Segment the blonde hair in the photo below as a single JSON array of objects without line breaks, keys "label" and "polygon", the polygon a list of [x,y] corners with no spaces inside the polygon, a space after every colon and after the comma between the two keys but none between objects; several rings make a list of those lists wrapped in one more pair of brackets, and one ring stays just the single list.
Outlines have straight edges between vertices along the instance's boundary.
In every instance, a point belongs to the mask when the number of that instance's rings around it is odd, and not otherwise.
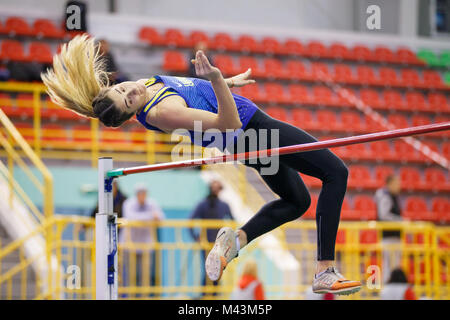
[{"label": "blonde hair", "polygon": [[249,259],[245,264],[243,268],[242,275],[251,275],[249,276],[257,277],[257,265],[255,260],[251,259]]},{"label": "blonde hair", "polygon": [[47,92],[53,102],[76,113],[84,116],[96,118],[92,105],[95,98],[100,92],[109,87],[109,74],[105,69],[105,64],[101,56],[99,46],[95,46],[95,39],[85,34],[74,37],[69,43],[63,45],[60,53],[53,56],[53,68],[40,75],[47,88]]}]

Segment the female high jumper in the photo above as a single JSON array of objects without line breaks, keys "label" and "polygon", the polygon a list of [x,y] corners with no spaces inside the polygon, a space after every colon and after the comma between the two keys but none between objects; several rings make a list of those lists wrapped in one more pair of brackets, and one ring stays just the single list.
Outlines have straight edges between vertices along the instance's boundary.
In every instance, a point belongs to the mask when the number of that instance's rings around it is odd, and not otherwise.
[{"label": "female high jumper", "polygon": [[[61,52],[53,57],[53,69],[42,74],[42,79],[53,102],[86,117],[97,118],[106,126],[118,127],[134,116],[147,129],[169,133],[181,128],[189,131],[192,138],[200,120],[202,132],[209,129],[216,129],[224,133],[228,129],[241,131],[232,141],[240,140],[246,130],[278,130],[279,147],[315,142],[315,138],[299,128],[270,117],[251,101],[230,91],[230,87],[238,87],[255,82],[249,78],[251,70],[225,80],[219,69],[211,65],[202,50],[197,52],[193,62],[198,76],[206,79],[160,76],[110,85],[101,55],[93,39],[83,35],[76,37],[62,47]],[[322,181],[322,188],[318,200],[316,214],[317,236],[317,265],[312,287],[314,293],[352,294],[360,290],[362,283],[345,279],[334,266],[336,237],[340,218],[340,212],[347,186],[348,170],[344,163],[328,149],[279,156],[279,170],[274,174],[260,175],[265,182],[280,198],[265,204],[245,225],[235,231],[228,227],[219,230],[214,246],[208,255],[205,264],[206,273],[211,280],[219,280],[227,264],[238,255],[239,250],[256,238],[288,222],[299,218],[307,211],[311,201],[309,193],[298,172],[318,178]],[[231,143],[227,140],[222,151],[237,153],[237,143]],[[259,171],[265,166],[259,162],[244,161],[246,165]],[[245,151],[252,151],[256,148],[244,138]],[[272,146],[271,135],[267,134],[268,141],[263,145]]]}]

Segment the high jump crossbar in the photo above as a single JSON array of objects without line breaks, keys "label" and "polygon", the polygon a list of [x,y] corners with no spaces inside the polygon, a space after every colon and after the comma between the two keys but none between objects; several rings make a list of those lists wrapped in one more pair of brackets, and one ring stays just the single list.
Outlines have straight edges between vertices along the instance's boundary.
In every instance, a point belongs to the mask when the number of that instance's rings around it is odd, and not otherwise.
[{"label": "high jump crossbar", "polygon": [[289,146],[249,152],[173,162],[117,169],[113,169],[113,160],[109,157],[99,158],[98,165],[98,182],[99,190],[98,194],[99,206],[99,211],[96,215],[95,235],[96,239],[96,299],[103,300],[114,300],[118,298],[118,273],[117,250],[117,214],[113,212],[113,179],[124,175],[162,170],[191,167],[207,164],[213,164],[281,155],[310,151],[389,139],[446,130],[450,129],[450,122],[445,122],[434,124],[426,125],[349,137]]}]

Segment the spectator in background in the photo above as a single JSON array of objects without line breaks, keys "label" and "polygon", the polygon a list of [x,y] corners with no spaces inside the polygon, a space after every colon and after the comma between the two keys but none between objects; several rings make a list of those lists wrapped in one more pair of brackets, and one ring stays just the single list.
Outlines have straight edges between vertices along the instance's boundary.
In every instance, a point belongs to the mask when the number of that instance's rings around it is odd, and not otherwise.
[{"label": "spectator in background", "polygon": [[417,299],[412,288],[408,283],[407,277],[401,268],[395,268],[391,273],[390,277],[386,285],[385,284],[380,293],[380,299],[383,300],[417,300]]},{"label": "spectator in background", "polygon": [[242,274],[237,286],[231,295],[230,300],[263,300],[265,299],[263,286],[261,282],[258,278],[257,271],[257,263],[253,260],[249,260],[245,263]]},{"label": "spectator in background", "polygon": [[115,62],[114,56],[112,55],[109,42],[105,39],[101,39],[100,41],[99,39],[99,48],[105,62],[107,72],[110,73],[110,81],[114,84],[122,82],[128,80],[125,76],[121,74]]},{"label": "spectator in background", "polygon": [[205,54],[212,65],[214,65],[212,57],[209,55],[208,50],[207,43],[203,41],[198,41],[195,45],[188,61],[189,70],[188,71],[188,77],[194,77],[198,78],[198,77],[195,70],[195,66],[191,61],[196,58],[196,53],[198,50],[202,50]]},{"label": "spectator in background", "polygon": [[[389,175],[386,179],[386,186],[377,190],[375,194],[375,201],[377,210],[378,221],[402,221],[401,210],[399,199],[399,195],[401,191],[401,183],[399,178],[395,175]],[[388,270],[398,266],[400,264],[401,254],[400,250],[395,251],[393,257],[393,262],[388,251],[384,250],[383,253],[383,269],[382,267],[383,278],[386,279],[388,275]],[[400,231],[397,230],[382,231],[382,243],[384,248],[387,249],[392,245],[396,245],[400,244]]]},{"label": "spectator in background", "polygon": [[[225,202],[219,199],[219,195],[223,188],[223,186],[221,182],[217,180],[212,180],[209,185],[209,194],[204,200],[199,203],[191,215],[190,219],[203,219],[201,220],[215,219],[222,220],[227,219],[231,220],[233,219],[229,205]],[[211,244],[215,242],[216,236],[219,229],[206,229],[206,240]],[[197,241],[201,241],[201,233],[196,233],[194,229],[190,229],[191,236]],[[205,274],[201,284],[204,286],[210,281]],[[206,254],[205,250],[202,250],[202,261],[206,259]],[[218,282],[214,280],[213,285],[217,287]],[[212,294],[216,296],[216,293]]]},{"label": "spectator in background", "polygon": [[[135,187],[135,195],[124,202],[123,207],[123,218],[132,221],[160,221],[165,218],[164,214],[160,207],[155,200],[148,197],[148,192],[147,187],[143,184],[137,184]],[[126,286],[128,280],[126,270],[130,269],[130,260],[135,253],[136,261],[136,278],[135,282],[137,286],[145,284],[142,275],[142,268],[145,262],[143,259],[147,256],[150,260],[148,264],[150,267],[150,285],[154,285],[154,250],[144,253],[143,249],[136,250],[124,250],[124,272],[125,274],[123,278]],[[124,227],[122,232],[119,236],[119,243],[124,243],[145,244],[149,245],[158,241],[157,232],[157,228],[145,226],[141,227]],[[126,251],[129,251],[127,256]]]}]

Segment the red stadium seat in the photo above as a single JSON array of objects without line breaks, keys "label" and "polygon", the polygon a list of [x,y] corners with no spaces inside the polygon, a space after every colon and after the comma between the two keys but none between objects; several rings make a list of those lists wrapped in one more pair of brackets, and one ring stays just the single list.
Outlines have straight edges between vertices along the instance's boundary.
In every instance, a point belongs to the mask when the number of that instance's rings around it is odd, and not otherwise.
[{"label": "red stadium seat", "polygon": [[371,174],[369,168],[365,166],[359,165],[350,165],[349,168],[349,173],[348,186],[351,188],[375,188],[375,183],[371,176]]},{"label": "red stadium seat", "polygon": [[314,102],[315,104],[324,105],[328,105],[328,106],[337,104],[336,103],[336,98],[333,94],[333,92],[330,88],[323,86],[314,86],[312,92],[313,90],[313,96]]},{"label": "red stadium seat", "polygon": [[409,49],[407,48],[399,48],[396,50],[396,54],[397,60],[399,63],[408,64],[424,64],[417,58],[416,54]]},{"label": "red stadium seat", "polygon": [[450,222],[450,202],[448,198],[442,197],[436,197],[431,200],[432,210],[437,221],[444,222]]},{"label": "red stadium seat", "polygon": [[188,68],[187,61],[183,54],[177,51],[165,51],[164,56],[163,65],[163,69],[167,71],[181,72],[185,72]]},{"label": "red stadium seat", "polygon": [[287,72],[287,75],[290,79],[295,80],[300,80],[305,79],[309,76],[304,65],[301,61],[292,60],[288,60],[286,63],[285,67]]},{"label": "red stadium seat", "polygon": [[317,41],[310,41],[306,46],[303,53],[305,56],[312,57],[325,57],[327,54],[327,50],[326,48],[321,42]]},{"label": "red stadium seat", "polygon": [[342,87],[336,90],[336,105],[339,106],[354,106],[358,100],[356,92],[352,89],[348,88],[342,88]]},{"label": "red stadium seat", "polygon": [[428,210],[428,207],[424,199],[419,197],[410,197],[406,200],[405,204],[405,208],[403,216],[410,219],[415,220],[423,220],[430,221],[434,220],[433,218],[433,214],[432,212]]},{"label": "red stadium seat", "polygon": [[430,110],[428,103],[423,94],[419,92],[406,92],[405,94],[405,98],[407,107],[406,109],[414,111],[426,111]]},{"label": "red stadium seat", "polygon": [[142,27],[139,32],[138,36],[140,40],[145,42],[151,45],[156,45],[156,46],[164,44],[164,40],[156,29],[152,27]]},{"label": "red stadium seat", "polygon": [[403,167],[399,169],[399,174],[402,185],[403,188],[407,190],[413,190],[420,189],[422,183],[422,179],[421,174],[418,169],[410,167]]},{"label": "red stadium seat", "polygon": [[284,53],[290,55],[295,56],[299,56],[303,55],[304,51],[304,47],[302,43],[299,41],[295,39],[289,38],[284,43]]},{"label": "red stadium seat", "polygon": [[324,131],[333,131],[340,130],[341,126],[339,122],[335,112],[327,110],[320,110],[316,112],[317,121],[319,126],[323,128]]},{"label": "red stadium seat", "polygon": [[188,41],[180,30],[172,28],[168,28],[164,33],[163,39],[164,43],[170,47],[188,47],[189,45],[189,41]]},{"label": "red stadium seat", "polygon": [[33,31],[30,27],[28,23],[22,18],[18,17],[8,17],[5,22],[5,26],[4,28],[6,33],[12,36],[31,36],[35,35]]},{"label": "red stadium seat", "polygon": [[27,61],[27,59],[24,54],[24,50],[22,45],[21,42],[14,40],[4,40],[1,42],[0,59],[1,60],[22,61],[22,62]]},{"label": "red stadium seat", "polygon": [[386,141],[378,141],[370,143],[369,142],[369,146],[371,154],[371,158],[377,161],[391,161],[396,159],[396,156],[392,149],[390,144]]},{"label": "red stadium seat", "polygon": [[261,47],[260,45],[254,37],[250,35],[245,34],[240,36],[239,37],[236,42],[237,49],[244,53],[254,53],[261,52]]},{"label": "red stadium seat", "polygon": [[391,124],[395,125],[396,128],[405,128],[409,127],[408,119],[404,116],[399,114],[392,114],[394,115],[389,115],[387,119]]},{"label": "red stadium seat", "polygon": [[317,203],[318,199],[318,195],[316,194],[311,194],[311,205],[302,217],[304,219],[315,219]]},{"label": "red stadium seat", "polygon": [[241,95],[253,101],[259,102],[264,101],[265,97],[265,93],[263,92],[258,84],[250,84],[241,88]]},{"label": "red stadium seat", "polygon": [[438,191],[450,191],[450,185],[446,176],[447,173],[440,169],[432,168],[428,168],[424,170],[425,182],[425,184],[424,189]]},{"label": "red stadium seat", "polygon": [[362,65],[363,66],[357,66],[356,69],[356,77],[359,83],[366,85],[376,85],[379,83],[378,82],[373,69],[370,67]]},{"label": "red stadium seat", "polygon": [[381,67],[380,69],[379,67],[379,81],[385,86],[395,86],[399,84],[399,80],[398,80],[396,71],[394,69],[385,67]]},{"label": "red stadium seat", "polygon": [[381,62],[395,63],[397,61],[396,57],[392,51],[388,48],[383,46],[379,46],[375,48],[373,54],[374,58],[372,58],[376,61]]},{"label": "red stadium seat", "polygon": [[308,89],[305,86],[296,84],[292,84],[288,86],[288,92],[289,100],[291,103],[298,104],[304,104],[311,103],[312,99],[309,95]]},{"label": "red stadium seat", "polygon": [[354,208],[355,216],[356,216],[363,220],[376,220],[377,215],[376,210],[376,205],[372,197],[368,196],[360,195],[359,196],[355,196],[353,200],[354,204]]},{"label": "red stadium seat", "polygon": [[404,100],[402,95],[398,91],[392,90],[385,90],[382,92],[383,100],[383,109],[394,109],[401,110],[407,108],[407,105]]},{"label": "red stadium seat", "polygon": [[270,103],[285,103],[289,102],[289,98],[285,92],[283,87],[281,84],[277,83],[267,83],[264,85],[265,97],[265,101],[269,102]]},{"label": "red stadium seat", "polygon": [[447,99],[445,95],[440,93],[430,92],[428,95],[428,100],[430,111],[437,112],[449,112],[450,110],[450,105],[447,101]]},{"label": "red stadium seat", "polygon": [[332,58],[338,60],[342,60],[349,59],[350,57],[349,49],[344,45],[340,43],[333,43],[328,49],[328,53],[327,55]]},{"label": "red stadium seat", "polygon": [[359,61],[373,61],[373,54],[371,50],[367,47],[363,45],[355,45],[351,50],[352,53],[351,53],[354,58]]},{"label": "red stadium seat", "polygon": [[370,154],[367,148],[367,144],[352,144],[354,145],[349,145],[343,148],[345,150],[340,152],[343,152],[341,153],[340,153],[343,157],[348,158],[352,160],[359,160],[366,159],[370,158]]},{"label": "red stadium seat", "polygon": [[257,59],[251,56],[241,56],[239,59],[239,63],[238,72],[244,72],[248,70],[250,67],[252,70],[252,76],[255,77],[265,77],[265,75],[264,71],[259,65],[259,63]]},{"label": "red stadium seat", "polygon": [[328,70],[328,66],[324,63],[318,62],[314,62],[310,64],[310,73],[312,80],[327,80],[332,78]]},{"label": "red stadium seat", "polygon": [[364,116],[363,125],[366,131],[372,132],[376,132],[385,130],[385,129],[380,123],[376,121],[371,117],[367,115]]},{"label": "red stadium seat", "polygon": [[375,169],[375,179],[376,187],[379,188],[385,186],[387,177],[393,174],[394,174],[394,170],[392,167],[386,166],[377,166]]},{"label": "red stadium seat", "polygon": [[358,132],[362,131],[362,127],[360,114],[356,112],[352,111],[343,111],[345,112],[341,112],[341,123],[344,129],[345,127],[346,131],[349,131]]},{"label": "red stadium seat", "polygon": [[45,43],[37,42],[32,42],[29,47],[29,53],[28,60],[35,61],[40,63],[51,64],[53,59],[52,54],[50,47],[50,46]]},{"label": "red stadium seat", "polygon": [[47,19],[36,19],[33,24],[33,33],[34,33],[39,37],[54,38],[61,39],[63,38],[65,33],[63,29],[57,28],[55,24],[51,21]]},{"label": "red stadium seat", "polygon": [[317,123],[313,117],[311,111],[303,109],[294,109],[291,114],[292,116],[292,121],[293,125],[306,130],[313,130],[319,127]]},{"label": "red stadium seat", "polygon": [[264,72],[268,78],[273,79],[282,79],[287,78],[287,73],[283,67],[283,66],[280,60],[271,58],[269,58],[263,60],[264,70]]},{"label": "red stadium seat", "polygon": [[373,244],[378,242],[379,241],[377,231],[375,230],[361,230],[360,233],[360,239],[359,239],[361,244]]},{"label": "red stadium seat", "polygon": [[415,161],[423,162],[423,158],[422,157],[412,146],[401,140],[397,140],[395,141],[394,142],[394,149],[398,160],[404,163]]},{"label": "red stadium seat", "polygon": [[419,87],[423,86],[422,82],[419,75],[417,71],[412,69],[402,69],[401,72],[401,84],[402,86],[411,87]]},{"label": "red stadium seat", "polygon": [[442,146],[442,154],[448,159],[450,159],[450,142],[444,142]]},{"label": "red stadium seat", "polygon": [[192,47],[195,47],[196,44],[200,42],[204,42],[205,43],[209,46],[209,42],[210,42],[208,35],[205,32],[197,30],[193,30],[195,31],[191,31],[189,35],[187,40],[188,44]]},{"label": "red stadium seat", "polygon": [[333,77],[334,81],[346,83],[354,83],[356,80],[353,75],[352,69],[347,65],[341,64],[335,64],[334,67],[334,73]]},{"label": "red stadium seat", "polygon": [[431,122],[430,118],[426,116],[420,115],[417,115],[413,116],[411,120],[412,120],[412,125],[414,126],[418,126],[430,124]]},{"label": "red stadium seat", "polygon": [[360,98],[363,103],[373,108],[378,109],[384,108],[384,106],[385,106],[383,102],[380,98],[379,94],[376,90],[370,89],[361,89],[360,92]]},{"label": "red stadium seat", "polygon": [[264,53],[269,54],[279,54],[283,53],[283,48],[277,39],[272,37],[264,37],[261,41],[261,49]]},{"label": "red stadium seat", "polygon": [[225,75],[234,75],[238,73],[238,71],[234,64],[232,57],[228,55],[219,54],[214,56],[214,65],[220,69]]},{"label": "red stadium seat", "polygon": [[265,109],[265,112],[272,117],[282,121],[287,122],[288,120],[288,114],[286,109],[285,108],[275,107],[270,107]]},{"label": "red stadium seat", "polygon": [[229,34],[222,32],[218,32],[220,33],[216,33],[212,39],[210,44],[211,48],[216,50],[223,51],[232,51],[237,49],[237,48],[232,38]]},{"label": "red stadium seat", "polygon": [[442,88],[444,85],[441,77],[439,73],[439,72],[432,70],[424,70],[422,74],[423,76],[423,84],[425,87],[432,88]]}]

